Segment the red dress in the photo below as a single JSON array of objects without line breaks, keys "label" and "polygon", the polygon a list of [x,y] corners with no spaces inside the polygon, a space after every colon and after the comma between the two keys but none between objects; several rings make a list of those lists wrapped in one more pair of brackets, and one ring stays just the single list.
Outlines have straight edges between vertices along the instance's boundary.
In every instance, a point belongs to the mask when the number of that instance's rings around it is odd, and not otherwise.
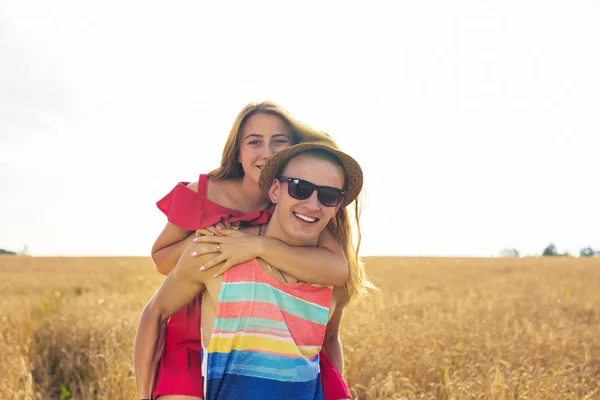
[{"label": "red dress", "polygon": [[[168,320],[165,336],[165,345],[158,369],[153,396],[155,398],[160,395],[183,395],[203,397],[202,376],[202,352],[200,326],[201,294]],[[269,212],[262,210],[250,213],[244,213],[224,207],[207,199],[207,175],[200,175],[197,193],[187,187],[188,182],[180,182],[167,195],[157,202],[157,206],[167,217],[169,222],[185,230],[194,230],[214,225],[223,219],[232,222],[240,222],[251,225],[259,225],[267,223],[270,216]],[[351,397],[347,386],[341,376],[321,352],[321,376],[326,400],[334,400]]]}]

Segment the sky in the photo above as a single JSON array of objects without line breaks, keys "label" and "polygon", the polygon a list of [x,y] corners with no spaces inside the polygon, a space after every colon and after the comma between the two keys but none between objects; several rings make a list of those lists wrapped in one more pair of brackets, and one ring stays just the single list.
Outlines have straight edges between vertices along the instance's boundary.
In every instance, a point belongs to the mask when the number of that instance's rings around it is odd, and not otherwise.
[{"label": "sky", "polygon": [[26,245],[32,256],[146,255],[167,220],[155,205],[178,181],[191,181],[218,165],[225,140],[237,114],[249,101],[274,100],[307,124],[330,133],[363,167],[367,200],[362,219],[362,255],[449,256],[496,256],[504,248],[517,248],[522,255],[537,255],[550,243],[574,254],[587,245],[600,250],[600,179],[600,51],[600,4],[596,1],[521,1],[317,2],[240,2],[64,1],[0,0],[0,248],[18,251]]}]

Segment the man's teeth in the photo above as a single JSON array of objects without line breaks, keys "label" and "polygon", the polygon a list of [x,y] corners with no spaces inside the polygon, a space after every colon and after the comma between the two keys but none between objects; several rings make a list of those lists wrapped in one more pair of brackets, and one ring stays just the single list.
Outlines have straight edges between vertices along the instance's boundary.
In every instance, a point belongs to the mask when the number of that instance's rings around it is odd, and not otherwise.
[{"label": "man's teeth", "polygon": [[293,214],[298,218],[307,222],[311,222],[311,223],[316,221],[316,218],[312,218],[302,214],[297,213]]}]

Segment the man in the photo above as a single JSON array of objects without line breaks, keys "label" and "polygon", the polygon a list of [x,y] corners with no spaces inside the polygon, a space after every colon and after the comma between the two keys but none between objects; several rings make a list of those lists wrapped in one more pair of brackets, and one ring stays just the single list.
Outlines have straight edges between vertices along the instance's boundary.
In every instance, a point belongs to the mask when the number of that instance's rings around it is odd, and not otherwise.
[{"label": "man", "polygon": [[[150,398],[153,381],[153,367],[163,326],[167,319],[203,290],[202,313],[203,341],[207,343],[204,360],[205,399],[269,398],[278,399],[323,399],[319,370],[318,354],[325,339],[339,343],[337,335],[347,295],[345,288],[331,288],[304,283],[258,259],[241,264],[216,277],[210,272],[199,270],[197,266],[211,259],[211,254],[195,259],[187,250],[174,268],[143,311],[136,341],[135,357],[138,398]],[[296,246],[316,246],[321,232],[340,209],[354,200],[362,188],[362,171],[356,161],[346,154],[322,144],[304,143],[276,152],[261,172],[260,187],[276,206],[263,234]],[[249,234],[262,234],[262,228],[252,227],[244,231]]]}]

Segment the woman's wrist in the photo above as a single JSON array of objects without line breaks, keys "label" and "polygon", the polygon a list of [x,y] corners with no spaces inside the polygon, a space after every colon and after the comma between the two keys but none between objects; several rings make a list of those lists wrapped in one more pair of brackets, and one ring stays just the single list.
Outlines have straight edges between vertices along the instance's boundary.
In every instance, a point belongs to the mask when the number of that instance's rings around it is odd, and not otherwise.
[{"label": "woman's wrist", "polygon": [[267,237],[261,236],[255,236],[256,242],[255,246],[256,252],[257,259],[258,258],[264,259],[268,242],[273,239]]}]

